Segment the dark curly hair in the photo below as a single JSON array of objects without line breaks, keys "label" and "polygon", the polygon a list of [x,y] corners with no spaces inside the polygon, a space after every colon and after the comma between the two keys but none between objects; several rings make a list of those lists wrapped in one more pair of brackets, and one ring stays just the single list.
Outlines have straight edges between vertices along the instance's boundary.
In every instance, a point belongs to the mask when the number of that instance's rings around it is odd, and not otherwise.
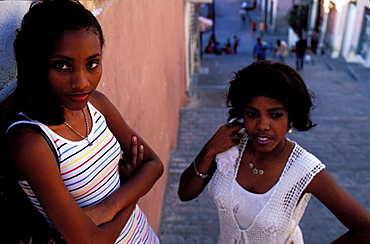
[{"label": "dark curly hair", "polygon": [[65,30],[76,31],[83,29],[96,35],[100,38],[101,48],[104,44],[104,39],[101,27],[94,15],[89,11],[78,1],[70,0],[44,0],[42,1],[33,3],[28,11],[23,18],[21,26],[17,31],[17,35],[14,44],[14,48],[18,71],[17,80],[18,81],[17,88],[15,93],[17,98],[18,108],[31,118],[50,125],[56,125],[61,124],[64,120],[63,111],[51,89],[47,77],[48,68],[55,42]]},{"label": "dark curly hair", "polygon": [[276,99],[280,101],[288,111],[289,119],[289,125],[299,131],[306,131],[315,126],[310,119],[310,112],[314,107],[312,100],[314,94],[308,90],[300,74],[294,69],[285,63],[272,61],[259,61],[255,62],[235,73],[235,77],[230,82],[227,98],[227,106],[230,107],[229,112],[229,119],[236,118],[243,118],[245,106],[253,96],[263,96]]}]

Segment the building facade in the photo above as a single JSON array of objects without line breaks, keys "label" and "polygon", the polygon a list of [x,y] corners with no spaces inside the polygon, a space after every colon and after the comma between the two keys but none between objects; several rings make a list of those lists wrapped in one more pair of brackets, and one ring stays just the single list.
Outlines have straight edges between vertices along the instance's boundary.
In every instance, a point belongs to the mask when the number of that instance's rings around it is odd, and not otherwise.
[{"label": "building facade", "polygon": [[[359,0],[355,1],[347,0],[323,0],[320,6],[322,10],[321,13],[322,22],[320,28],[320,38],[319,47],[328,49],[332,58],[341,58],[349,62],[360,63],[366,67],[370,67],[370,2],[367,0]],[[312,11],[317,11],[317,9],[312,9]]]}]

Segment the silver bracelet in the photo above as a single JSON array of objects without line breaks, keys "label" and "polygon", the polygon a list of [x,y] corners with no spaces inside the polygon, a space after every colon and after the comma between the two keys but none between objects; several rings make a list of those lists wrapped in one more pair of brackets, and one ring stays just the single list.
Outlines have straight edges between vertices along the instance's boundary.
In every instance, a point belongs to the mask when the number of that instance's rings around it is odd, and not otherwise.
[{"label": "silver bracelet", "polygon": [[204,173],[200,173],[197,169],[195,164],[195,160],[191,163],[193,164],[196,175],[201,178],[204,179],[208,177],[208,174]]}]

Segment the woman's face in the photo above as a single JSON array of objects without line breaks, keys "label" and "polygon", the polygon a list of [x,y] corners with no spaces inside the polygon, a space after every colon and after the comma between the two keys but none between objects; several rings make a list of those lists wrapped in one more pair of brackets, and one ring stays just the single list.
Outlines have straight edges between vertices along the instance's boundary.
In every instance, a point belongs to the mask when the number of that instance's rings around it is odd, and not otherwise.
[{"label": "woman's face", "polygon": [[48,80],[54,93],[59,101],[60,105],[66,109],[73,110],[80,110],[85,107],[90,97],[98,85],[102,75],[102,51],[100,42],[98,36],[91,32],[87,32],[85,28],[77,31],[71,31],[67,30],[63,32],[55,44],[48,71]]},{"label": "woman's face", "polygon": [[247,133],[256,151],[263,153],[267,153],[273,151],[279,143],[282,143],[288,130],[288,112],[284,105],[276,99],[261,96],[251,97],[244,110],[244,125]]}]

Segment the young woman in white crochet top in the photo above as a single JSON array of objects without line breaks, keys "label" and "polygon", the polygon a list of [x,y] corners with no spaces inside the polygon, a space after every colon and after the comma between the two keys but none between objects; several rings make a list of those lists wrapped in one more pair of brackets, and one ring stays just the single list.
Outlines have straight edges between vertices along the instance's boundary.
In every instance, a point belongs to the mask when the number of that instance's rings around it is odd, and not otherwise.
[{"label": "young woman in white crochet top", "polygon": [[360,203],[342,189],[325,169],[325,165],[321,161],[294,142],[284,137],[293,129],[306,132],[315,126],[310,119],[310,112],[313,107],[311,96],[301,76],[291,67],[283,63],[268,61],[257,61],[236,73],[230,85],[227,97],[227,103],[229,107],[229,123],[222,126],[205,145],[192,163],[182,174],[178,193],[181,201],[188,201],[197,197],[209,182],[209,191],[218,209],[220,224],[220,244],[236,243],[279,243],[304,243],[298,224],[312,194],[325,205],[349,230],[333,243],[370,243],[370,214]]}]

